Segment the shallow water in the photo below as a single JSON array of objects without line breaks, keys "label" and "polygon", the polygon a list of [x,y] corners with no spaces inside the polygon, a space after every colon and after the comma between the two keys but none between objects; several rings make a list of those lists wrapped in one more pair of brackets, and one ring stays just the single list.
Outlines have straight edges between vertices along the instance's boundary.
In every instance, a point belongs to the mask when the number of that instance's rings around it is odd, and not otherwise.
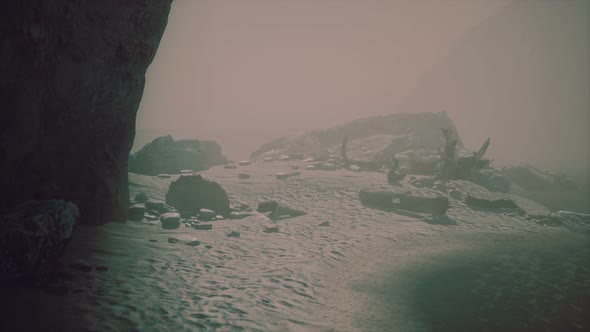
[{"label": "shallow water", "polygon": [[[428,318],[420,313],[429,311],[409,300],[425,296],[395,291],[395,284],[376,282],[394,290],[380,292],[394,298],[387,301],[396,308],[388,313],[380,310],[382,305],[374,290],[357,286],[376,278],[380,280],[402,280],[410,274],[424,278],[414,267],[438,255],[495,245],[493,238],[516,234],[522,236],[551,233],[556,230],[514,216],[469,210],[460,201],[452,200],[448,215],[458,221],[456,226],[429,225],[415,218],[364,207],[358,202],[358,191],[363,188],[388,189],[383,173],[357,173],[346,171],[306,171],[300,176],[283,181],[276,180],[273,174],[289,170],[289,163],[270,163],[243,167],[238,170],[213,169],[201,174],[219,182],[234,200],[245,202],[255,208],[257,202],[264,199],[275,199],[288,206],[309,212],[306,216],[274,222],[261,215],[239,220],[215,221],[212,230],[202,231],[181,226],[178,230],[163,230],[157,225],[130,222],[78,228],[65,261],[82,258],[91,264],[108,266],[109,270],[85,273],[66,269],[68,277],[61,282],[68,292],[59,296],[31,291],[15,295],[14,312],[19,306],[17,298],[27,299],[26,303],[51,303],[56,313],[37,315],[45,327],[59,326],[63,329],[102,331],[326,331],[433,330]],[[131,175],[131,198],[138,191],[144,191],[153,199],[162,199],[171,180]],[[167,238],[181,234],[193,236],[202,243],[195,247],[169,242]],[[532,211],[543,212],[544,208],[529,201],[519,200],[521,205]],[[245,171],[253,176],[247,180],[237,180],[237,173]],[[457,183],[461,190],[482,190],[469,184]],[[279,226],[279,233],[264,233],[264,227]],[[240,238],[226,237],[230,231],[240,231]],[[32,323],[17,320],[17,327]],[[328,227],[318,226],[325,221],[330,222]]]}]

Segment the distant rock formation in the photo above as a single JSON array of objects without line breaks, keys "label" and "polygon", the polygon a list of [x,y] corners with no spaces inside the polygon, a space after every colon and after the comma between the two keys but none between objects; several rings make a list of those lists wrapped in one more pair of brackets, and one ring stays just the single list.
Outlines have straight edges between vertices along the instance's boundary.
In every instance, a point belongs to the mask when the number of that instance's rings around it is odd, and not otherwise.
[{"label": "distant rock formation", "polygon": [[213,166],[225,164],[227,160],[222,154],[220,145],[214,141],[184,140],[175,141],[171,135],[157,138],[129,157],[129,172],[146,175],[171,174],[176,174],[183,170],[189,170],[198,171],[205,170]]},{"label": "distant rock formation", "polygon": [[[318,130],[278,139],[262,146],[251,155],[251,159],[262,160],[266,158],[278,158],[283,155],[301,154],[320,160],[328,159],[331,154],[341,156],[344,148],[346,149],[346,159],[371,163],[378,161],[389,163],[394,155],[408,151],[425,150],[430,151],[432,155],[438,155],[438,150],[444,143],[441,127],[447,129],[457,138],[457,148],[463,148],[462,143],[454,124],[444,111],[437,113],[399,113],[356,120],[349,123],[324,130]],[[342,161],[344,165],[347,161]]]},{"label": "distant rock formation", "polygon": [[0,280],[5,281],[24,279],[39,280],[50,276],[59,267],[57,263],[71,236],[78,219],[79,211],[75,204],[59,200],[50,200],[48,201],[30,201],[18,206],[10,213],[0,217]]},{"label": "distant rock formation", "polygon": [[129,198],[127,163],[135,132],[135,118],[143,92],[146,71],[154,56],[167,23],[171,0],[137,1],[20,0],[0,2],[0,98],[2,104],[0,126],[0,212],[5,212],[28,200],[62,199],[76,203],[80,209],[80,222],[87,224],[98,224],[126,219]]}]

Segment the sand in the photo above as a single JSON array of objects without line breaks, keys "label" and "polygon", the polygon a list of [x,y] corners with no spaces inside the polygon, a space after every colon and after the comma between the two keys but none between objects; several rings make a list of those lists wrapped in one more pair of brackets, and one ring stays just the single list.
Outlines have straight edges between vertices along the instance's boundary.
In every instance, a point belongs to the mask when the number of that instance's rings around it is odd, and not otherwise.
[{"label": "sand", "polygon": [[[384,173],[337,171],[302,171],[302,175],[278,181],[274,174],[291,171],[292,162],[271,162],[240,167],[234,170],[217,167],[201,174],[220,183],[233,199],[255,206],[258,201],[274,199],[290,207],[306,211],[308,215],[274,222],[259,214],[240,220],[214,221],[212,230],[205,231],[186,228],[163,230],[157,225],[134,222],[79,228],[65,258],[66,262],[81,258],[93,265],[107,265],[108,271],[81,272],[64,268],[64,276],[51,290],[21,289],[3,293],[3,327],[42,330],[130,331],[525,331],[588,330],[590,275],[586,263],[589,257],[589,236],[558,227],[543,226],[516,215],[472,210],[454,198],[447,214],[458,222],[455,226],[431,225],[420,221],[415,214],[403,215],[362,206],[357,198],[359,189],[390,190]],[[138,190],[146,192],[151,199],[163,199],[171,180],[130,174],[132,198]],[[549,213],[545,207],[510,195],[530,214]],[[169,237],[182,235],[195,237],[202,244],[195,246],[167,242]],[[466,182],[457,182],[452,185],[457,191],[486,194],[482,188]],[[238,172],[250,173],[251,179],[238,180]],[[239,238],[225,236],[232,231],[240,232]],[[278,227],[278,232],[263,232],[268,227]],[[329,227],[318,226],[328,220]]]}]

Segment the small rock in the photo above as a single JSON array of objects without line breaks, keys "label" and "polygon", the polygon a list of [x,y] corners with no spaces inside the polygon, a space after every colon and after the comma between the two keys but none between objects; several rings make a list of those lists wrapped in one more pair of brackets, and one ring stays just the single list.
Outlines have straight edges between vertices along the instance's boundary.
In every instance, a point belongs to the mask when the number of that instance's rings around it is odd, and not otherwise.
[{"label": "small rock", "polygon": [[204,208],[199,210],[198,219],[202,221],[209,221],[214,219],[217,215],[218,214],[214,211],[209,209],[204,209]]},{"label": "small rock", "polygon": [[191,241],[185,242],[185,245],[192,246],[196,246],[200,245],[200,241],[196,240]]},{"label": "small rock", "polygon": [[325,221],[320,224],[317,226],[325,227],[330,226],[330,225],[329,221]]},{"label": "small rock", "polygon": [[253,164],[249,161],[239,161],[238,165],[241,166],[247,166]]},{"label": "small rock", "polygon": [[216,221],[222,220],[226,219],[221,215],[217,215],[212,219]]},{"label": "small rock", "polygon": [[135,221],[140,221],[144,218],[144,214],[146,209],[144,205],[142,204],[133,204],[128,210],[128,220]]},{"label": "small rock", "polygon": [[240,232],[236,231],[232,231],[226,235],[228,236],[226,237],[234,237],[239,238],[240,236]]},{"label": "small rock", "polygon": [[158,216],[147,213],[145,213],[144,216],[145,219],[148,220],[152,221],[160,219],[159,218]]},{"label": "small rock", "polygon": [[209,223],[200,223],[198,224],[194,224],[192,227],[197,230],[211,230],[213,225]]},{"label": "small rock", "polygon": [[137,193],[134,200],[138,203],[144,203],[148,201],[149,199],[146,193],[142,192],[138,193]]},{"label": "small rock", "polygon": [[154,239],[149,239],[149,242],[158,242],[158,240]]},{"label": "small rock", "polygon": [[94,268],[98,271],[100,271],[104,272],[109,270],[110,269],[106,266],[97,266]]},{"label": "small rock", "polygon": [[238,178],[241,179],[249,179],[250,177],[250,175],[246,173],[238,173]]},{"label": "small rock", "polygon": [[210,244],[206,244],[205,247],[207,249],[211,249],[212,247],[212,245]]},{"label": "small rock", "polygon": [[181,240],[171,237],[168,238],[168,243],[173,243],[173,244],[181,242],[179,241]]},{"label": "small rock", "polygon": [[167,229],[175,229],[179,227],[180,227],[181,221],[181,217],[179,213],[171,212],[162,215],[160,218],[162,228]]},{"label": "small rock", "polygon": [[92,270],[92,266],[88,263],[85,261],[81,259],[79,259],[72,261],[69,265],[69,267],[77,270],[85,272],[89,272]]},{"label": "small rock", "polygon": [[267,233],[278,233],[279,231],[279,227],[277,226],[273,226],[269,227],[265,227],[264,232]]}]

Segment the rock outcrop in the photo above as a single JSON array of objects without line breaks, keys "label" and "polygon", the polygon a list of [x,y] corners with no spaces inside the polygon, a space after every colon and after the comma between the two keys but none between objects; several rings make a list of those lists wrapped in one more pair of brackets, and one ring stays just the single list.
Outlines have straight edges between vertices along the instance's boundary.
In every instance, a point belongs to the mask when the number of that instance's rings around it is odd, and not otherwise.
[{"label": "rock outcrop", "polygon": [[201,171],[216,165],[226,164],[227,160],[222,154],[220,145],[214,141],[184,140],[175,141],[171,135],[157,138],[137,152],[129,157],[129,172],[146,175],[173,174],[177,174],[184,170]]},{"label": "rock outcrop", "polygon": [[36,280],[45,278],[50,276],[58,266],[57,263],[72,235],[73,230],[78,220],[79,212],[76,204],[59,200],[51,200],[47,201],[30,201],[20,205],[12,212],[0,217],[0,280],[4,281],[20,279],[31,279]]},{"label": "rock outcrop", "polygon": [[80,207],[80,222],[87,224],[96,224],[125,219],[128,205],[127,163],[135,132],[135,117],[143,92],[146,69],[154,57],[167,22],[171,0],[133,1],[22,0],[18,1],[3,1],[0,5],[0,96],[2,107],[0,126],[0,211],[5,212],[28,200],[61,199],[75,202]]},{"label": "rock outcrop", "polygon": [[210,209],[225,217],[227,217],[231,211],[230,206],[230,201],[226,191],[216,182],[205,179],[200,175],[193,175],[189,176],[180,176],[176,181],[172,182],[166,196],[166,204],[170,205],[182,213],[194,215],[202,209]]}]

